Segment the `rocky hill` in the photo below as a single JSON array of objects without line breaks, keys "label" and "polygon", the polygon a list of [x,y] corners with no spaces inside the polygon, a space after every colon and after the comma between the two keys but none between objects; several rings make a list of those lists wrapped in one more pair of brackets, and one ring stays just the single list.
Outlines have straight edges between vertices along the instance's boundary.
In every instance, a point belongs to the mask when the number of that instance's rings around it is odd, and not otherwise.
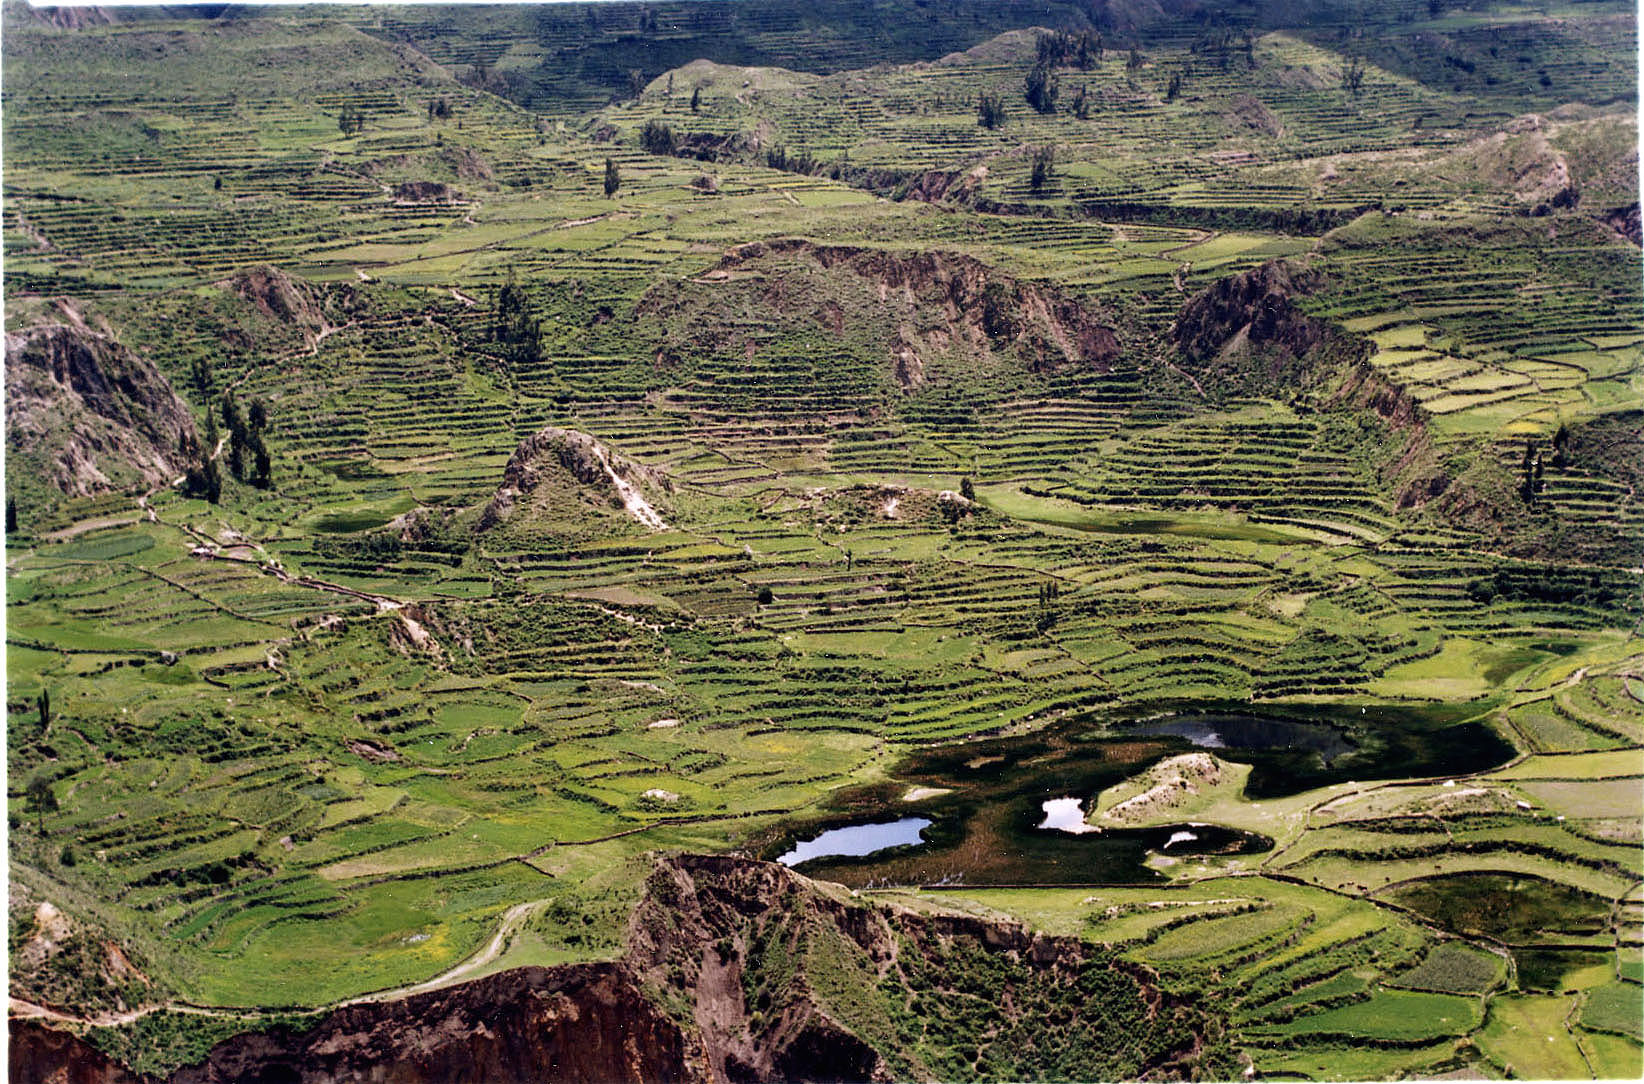
[{"label": "rocky hill", "polygon": [[521,442],[505,467],[502,484],[481,513],[476,526],[481,533],[499,529],[511,535],[545,532],[581,534],[592,521],[606,529],[621,528],[625,519],[653,531],[667,526],[655,502],[662,502],[673,489],[666,475],[613,452],[598,440],[580,431],[550,426]]},{"label": "rocky hill", "polygon": [[10,333],[6,336],[7,443],[16,476],[26,476],[61,495],[82,496],[115,490],[147,488],[168,483],[183,471],[184,449],[197,441],[194,418],[165,377],[155,366],[108,335],[88,327],[71,307],[59,308],[64,320]]}]

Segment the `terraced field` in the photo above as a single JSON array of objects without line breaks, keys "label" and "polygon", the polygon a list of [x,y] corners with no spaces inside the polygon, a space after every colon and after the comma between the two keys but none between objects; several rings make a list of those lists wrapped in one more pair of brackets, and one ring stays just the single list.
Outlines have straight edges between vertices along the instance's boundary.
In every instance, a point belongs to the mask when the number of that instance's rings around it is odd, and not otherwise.
[{"label": "terraced field", "polygon": [[[13,1012],[49,1012],[148,1072],[203,1058],[216,1039],[361,997],[630,952],[630,916],[661,853],[778,852],[815,830],[917,813],[933,823],[916,850],[810,869],[890,909],[981,915],[1106,945],[1181,1005],[1212,1006],[1240,1065],[1272,1078],[1379,1079],[1454,1071],[1544,1077],[1637,1075],[1644,926],[1644,647],[1640,279],[1633,12],[1608,2],[1553,9],[1386,4],[1292,18],[1089,15],[1055,5],[924,10],[878,46],[840,32],[846,14],[706,3],[531,11],[151,12],[104,21],[5,9],[8,775]],[[987,1076],[981,1051],[923,1050],[894,1063]],[[1041,800],[1076,798],[1081,834],[1040,827]],[[1092,57],[1056,55],[1061,30],[1103,35]],[[1203,748],[1211,765],[1158,790],[1173,760]],[[1023,94],[1036,69],[1060,87],[1052,112]],[[642,38],[667,67],[629,67]],[[155,1051],[203,1020],[172,1062]],[[1238,844],[1180,846],[1213,827]]]}]

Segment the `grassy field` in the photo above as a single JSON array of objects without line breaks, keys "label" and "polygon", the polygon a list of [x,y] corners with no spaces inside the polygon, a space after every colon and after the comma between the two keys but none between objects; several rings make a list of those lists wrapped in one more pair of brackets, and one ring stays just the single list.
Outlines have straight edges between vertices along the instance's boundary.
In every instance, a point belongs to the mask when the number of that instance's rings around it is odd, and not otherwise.
[{"label": "grassy field", "polygon": [[[1033,768],[1107,833],[1209,825],[1262,836],[1257,850],[1176,854],[1138,841],[1115,866],[1151,883],[922,890],[952,872],[930,850],[894,866],[898,904],[972,910],[1110,944],[1175,990],[1221,999],[1237,1042],[1264,1076],[1355,1080],[1461,1069],[1564,1078],[1636,1066],[1644,659],[1639,643],[1639,255],[1611,214],[1637,202],[1633,89],[1610,55],[1635,40],[1631,11],[1606,2],[1551,12],[1375,4],[1346,23],[1206,27],[1173,17],[1109,37],[1098,59],[1056,64],[1057,109],[1038,113],[1022,94],[1041,47],[1028,19],[1083,19],[1051,3],[875,51],[816,35],[786,7],[670,36],[665,71],[597,64],[636,49],[621,11],[596,33],[500,12],[138,18],[69,30],[10,7],[5,14],[7,330],[59,323],[149,359],[204,437],[234,428],[222,396],[266,410],[271,485],[222,456],[216,502],[166,482],[64,493],[64,429],[8,432],[7,709],[13,955],[47,941],[46,901],[93,935],[13,976],[13,994],[88,1013],[173,1000],[283,1013],[435,979],[508,933],[483,970],[615,956],[654,852],[756,849],[818,822],[931,810],[952,853],[1001,873],[1048,868],[990,853],[1037,831],[1009,773]],[[1215,746],[1216,780],[1113,814],[1156,788],[1188,739],[1131,734],[1138,719],[1232,711],[1323,728],[1345,752]],[[539,488],[494,503],[519,443],[550,425],[585,432],[638,477],[664,527],[634,516],[602,475],[546,465]],[[1282,259],[1305,286],[1271,294],[1273,338],[1229,299]],[[1484,885],[1512,897],[1498,913],[1464,906]],[[978,124],[981,97],[1001,99],[1000,126]],[[1224,333],[1204,352],[1183,337],[1199,325]],[[751,42],[715,64],[685,52]],[[562,71],[543,59],[574,38]]]}]

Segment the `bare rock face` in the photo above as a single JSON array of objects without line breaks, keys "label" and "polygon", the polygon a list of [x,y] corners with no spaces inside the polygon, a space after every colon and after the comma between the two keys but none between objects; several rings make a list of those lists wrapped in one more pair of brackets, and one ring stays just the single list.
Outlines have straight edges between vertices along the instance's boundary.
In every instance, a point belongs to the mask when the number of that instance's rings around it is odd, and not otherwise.
[{"label": "bare rock face", "polygon": [[9,1020],[9,1084],[142,1084],[142,1079],[75,1035],[26,1020]]},{"label": "bare rock face", "polygon": [[322,337],[347,320],[351,311],[359,305],[361,298],[353,286],[346,284],[321,286],[290,275],[274,266],[260,265],[242,271],[216,285],[230,291],[254,307],[258,314],[298,333],[309,348],[313,349]]},{"label": "bare rock face", "polygon": [[1606,213],[1603,221],[1616,233],[1635,245],[1644,244],[1644,225],[1641,221],[1640,204],[1635,202],[1627,206],[1614,209]]},{"label": "bare rock face", "polygon": [[590,510],[619,513],[652,530],[663,529],[666,525],[656,505],[672,492],[672,484],[666,475],[615,453],[586,432],[550,426],[521,442],[505,467],[502,483],[481,515],[476,528],[485,532],[517,517],[522,510],[536,510],[558,520]]},{"label": "bare rock face", "polygon": [[694,1079],[690,1044],[680,1027],[645,996],[626,969],[614,963],[552,968],[524,968],[394,1002],[356,1005],[339,1010],[307,1033],[272,1032],[242,1036],[218,1045],[204,1064],[180,1070],[171,1077],[172,1084],[224,1084],[248,1080],[331,1084],[344,1081],[379,1080],[413,1084],[442,1082],[484,1084],[528,1084],[548,1080],[646,1084]]},{"label": "bare rock face", "polygon": [[107,336],[91,330],[67,309],[71,321],[35,327],[6,335],[7,447],[15,462],[36,462],[51,487],[73,497],[113,490],[147,488],[164,484],[183,472],[182,447],[195,445],[197,437],[193,416],[162,373],[151,363]]}]

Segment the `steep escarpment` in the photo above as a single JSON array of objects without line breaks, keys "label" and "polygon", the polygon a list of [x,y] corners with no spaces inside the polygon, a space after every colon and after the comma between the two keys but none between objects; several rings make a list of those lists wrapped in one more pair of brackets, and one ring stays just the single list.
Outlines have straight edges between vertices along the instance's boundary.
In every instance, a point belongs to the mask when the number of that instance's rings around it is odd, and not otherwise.
[{"label": "steep escarpment", "polygon": [[479,516],[476,526],[483,533],[501,528],[511,535],[546,533],[580,537],[593,524],[604,530],[636,524],[653,531],[667,527],[659,507],[673,491],[668,476],[613,452],[594,437],[580,431],[549,426],[520,443],[506,465],[501,485]]},{"label": "steep escarpment", "polygon": [[142,1084],[143,1078],[132,1072],[76,1035],[29,1021],[12,1019],[8,1027],[9,1084]]},{"label": "steep escarpment", "polygon": [[[512,970],[437,991],[340,1008],[304,1031],[283,1026],[219,1042],[202,1062],[173,1072],[170,1084],[289,1080],[315,1084],[364,1079],[403,1081],[871,1081],[901,1079],[1140,1079],[1232,1078],[1240,1069],[1215,1011],[1159,989],[1151,972],[1079,939],[1042,936],[1016,924],[954,914],[927,914],[858,900],[842,887],[813,882],[778,865],[737,858],[684,855],[659,860],[629,924],[628,951],[621,961]],[[13,1030],[14,1079],[119,1082],[137,1079],[79,1040],[26,1024]]]},{"label": "steep escarpment", "polygon": [[152,363],[108,335],[91,329],[72,308],[60,306],[64,320],[6,334],[7,445],[14,477],[27,478],[65,495],[78,497],[114,490],[148,488],[168,482],[182,472],[186,449],[197,441],[194,418],[165,377]]},{"label": "steep escarpment", "polygon": [[[1010,369],[1038,374],[1079,368],[1105,373],[1121,349],[1107,314],[1050,286],[1027,283],[967,255],[936,251],[906,252],[787,239],[743,245],[730,251],[720,264],[689,284],[655,287],[638,306],[638,319],[665,327],[658,348],[659,365],[697,354],[757,354],[777,340],[824,335],[830,349],[889,378],[906,393],[932,382],[964,380],[984,371]],[[766,317],[764,328],[754,327],[745,316],[757,310]]]}]

